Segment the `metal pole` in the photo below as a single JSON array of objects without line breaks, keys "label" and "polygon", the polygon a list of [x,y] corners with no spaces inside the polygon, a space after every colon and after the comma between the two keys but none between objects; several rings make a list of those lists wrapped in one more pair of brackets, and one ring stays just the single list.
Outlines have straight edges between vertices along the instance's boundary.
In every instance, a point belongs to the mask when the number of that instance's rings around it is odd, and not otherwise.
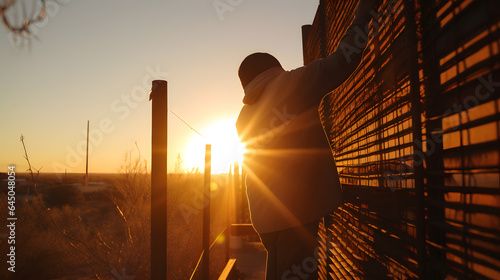
[{"label": "metal pole", "polygon": [[202,279],[209,280],[209,275],[210,237],[210,196],[211,174],[211,145],[207,143],[206,148],[205,161],[204,184],[204,198],[205,200],[203,214],[203,256]]},{"label": "metal pole", "polygon": [[87,130],[86,153],[86,168],[85,183],[85,187],[88,187],[88,159],[89,141],[89,119],[87,122]]},{"label": "metal pole", "polygon": [[231,231],[232,225],[231,216],[232,206],[231,208],[232,198],[232,174],[231,165],[229,168],[227,187],[227,192],[226,190],[227,198],[227,216],[226,237],[226,264],[228,260],[229,262],[230,254],[230,247]]},{"label": "metal pole", "polygon": [[152,101],[152,146],[151,181],[151,280],[167,280],[167,117],[168,113],[167,108],[167,82],[162,80],[154,80],[152,83],[152,91],[150,97]]},{"label": "metal pole", "polygon": [[[418,55],[415,20],[414,2],[409,1],[405,1],[404,6],[405,25],[408,33],[408,38],[411,56],[409,59],[411,64],[410,81],[410,86],[412,121],[413,152],[414,160],[417,153],[423,155],[422,147],[415,143],[422,143],[422,124],[421,120],[422,108],[420,92]],[[418,265],[417,270],[417,274],[420,279],[429,279],[428,270],[428,263],[426,245],[426,214],[424,170],[424,166],[422,164],[414,166],[416,210],[416,222],[415,220],[417,244],[416,245],[417,261]],[[424,75],[427,73],[424,68]],[[426,88],[426,95],[428,94]]]},{"label": "metal pole", "polygon": [[[421,55],[414,55],[414,60],[421,56],[422,62],[423,83],[425,94],[423,102],[425,114],[425,131],[427,151],[434,145],[434,151],[430,153],[423,153],[421,145],[419,145],[420,154],[425,157],[425,164],[418,164],[422,171],[422,187],[417,201],[422,203],[420,216],[423,224],[422,234],[422,249],[425,260],[420,277],[422,279],[442,279],[446,278],[446,272],[438,267],[447,267],[447,252],[441,248],[446,247],[446,229],[434,226],[432,222],[445,223],[445,200],[444,191],[437,188],[430,188],[426,186],[444,186],[444,150],[442,142],[430,140],[435,138],[434,133],[438,133],[442,136],[443,129],[441,116],[445,111],[443,107],[445,100],[440,79],[440,55],[437,49],[437,38],[441,32],[440,21],[436,13],[436,9],[439,5],[432,1],[420,1],[420,8],[425,19],[421,21],[422,30],[428,30],[421,35],[421,45],[426,47],[421,48]],[[414,4],[407,0],[405,7],[414,9]],[[439,202],[438,204],[428,203],[431,201]],[[417,34],[410,30],[408,34]],[[465,271],[470,267],[465,264]],[[417,43],[412,44],[416,49]],[[430,243],[436,245],[426,246]],[[417,139],[422,143],[422,139]],[[419,232],[417,227],[417,237]]]},{"label": "metal pole", "polygon": [[240,179],[239,166],[238,162],[234,162],[234,183],[235,203],[236,216],[235,223],[241,224],[242,222],[242,213],[243,213],[242,209],[242,205],[240,191],[241,193],[240,183]]},{"label": "metal pole", "polygon": [[246,189],[245,180],[246,182],[247,171],[244,165],[242,163],[241,167],[240,186],[240,193],[241,213],[241,223],[247,223],[247,215],[249,207],[248,208]]},{"label": "metal pole", "polygon": [[304,66],[308,64],[309,64],[310,60],[308,53],[309,50],[308,45],[308,39],[312,29],[312,25],[308,24],[309,25],[303,25],[301,29],[302,31],[302,38],[303,58],[303,62]]},{"label": "metal pole", "polygon": [[326,5],[325,0],[320,0],[319,7],[318,7],[320,27],[320,55],[322,59],[328,55],[326,48],[327,48],[327,44],[326,33],[327,33],[326,26]]}]

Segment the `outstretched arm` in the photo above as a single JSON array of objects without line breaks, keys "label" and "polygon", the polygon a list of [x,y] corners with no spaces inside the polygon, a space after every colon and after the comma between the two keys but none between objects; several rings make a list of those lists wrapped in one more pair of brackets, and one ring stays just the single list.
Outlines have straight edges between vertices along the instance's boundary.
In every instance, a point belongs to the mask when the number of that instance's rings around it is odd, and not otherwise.
[{"label": "outstretched arm", "polygon": [[360,0],[355,13],[355,18],[341,40],[335,52],[324,58],[311,63],[301,69],[304,73],[302,83],[308,84],[305,98],[309,99],[311,98],[319,104],[324,95],[341,85],[354,71],[358,67],[368,40],[367,26],[372,16],[370,12],[375,10],[377,0]]}]

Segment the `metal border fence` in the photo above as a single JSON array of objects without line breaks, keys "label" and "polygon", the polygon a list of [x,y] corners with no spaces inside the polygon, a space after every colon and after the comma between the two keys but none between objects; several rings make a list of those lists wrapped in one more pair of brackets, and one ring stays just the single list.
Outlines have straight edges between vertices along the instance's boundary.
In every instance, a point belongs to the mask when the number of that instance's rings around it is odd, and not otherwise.
[{"label": "metal border fence", "polygon": [[[475,0],[417,1],[384,0],[369,27],[372,35],[360,66],[347,81],[324,99],[319,111],[337,162],[345,200],[345,204],[320,226],[320,279],[500,279],[500,39],[500,2],[495,0]],[[304,64],[325,56],[334,51],[351,21],[357,1],[321,0],[313,25],[303,27]]]}]

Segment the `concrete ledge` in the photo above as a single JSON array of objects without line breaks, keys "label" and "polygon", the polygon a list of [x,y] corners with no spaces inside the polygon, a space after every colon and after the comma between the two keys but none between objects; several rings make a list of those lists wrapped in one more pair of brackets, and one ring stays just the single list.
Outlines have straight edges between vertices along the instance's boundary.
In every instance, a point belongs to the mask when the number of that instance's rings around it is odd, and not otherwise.
[{"label": "concrete ledge", "polygon": [[219,280],[229,280],[236,279],[236,275],[235,268],[236,259],[234,258],[231,259],[230,258],[218,279]]},{"label": "concrete ledge", "polygon": [[257,233],[253,227],[252,224],[232,224],[231,227],[231,235],[237,236],[250,235],[257,235]]}]

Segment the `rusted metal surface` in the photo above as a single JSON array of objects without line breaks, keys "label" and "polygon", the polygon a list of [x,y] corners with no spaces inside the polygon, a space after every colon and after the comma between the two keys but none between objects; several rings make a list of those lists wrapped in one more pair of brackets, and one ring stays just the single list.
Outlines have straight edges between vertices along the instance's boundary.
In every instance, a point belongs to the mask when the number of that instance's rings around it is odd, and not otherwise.
[{"label": "rusted metal surface", "polygon": [[[407,1],[389,0],[382,3],[375,20],[369,25],[373,35],[360,66],[347,81],[323,100],[320,114],[336,160],[346,203],[321,227],[320,279],[500,279],[500,123],[500,2],[493,0],[469,1]],[[334,51],[351,21],[357,1],[326,1],[321,1],[313,25],[308,28],[304,43],[305,65]]]}]

